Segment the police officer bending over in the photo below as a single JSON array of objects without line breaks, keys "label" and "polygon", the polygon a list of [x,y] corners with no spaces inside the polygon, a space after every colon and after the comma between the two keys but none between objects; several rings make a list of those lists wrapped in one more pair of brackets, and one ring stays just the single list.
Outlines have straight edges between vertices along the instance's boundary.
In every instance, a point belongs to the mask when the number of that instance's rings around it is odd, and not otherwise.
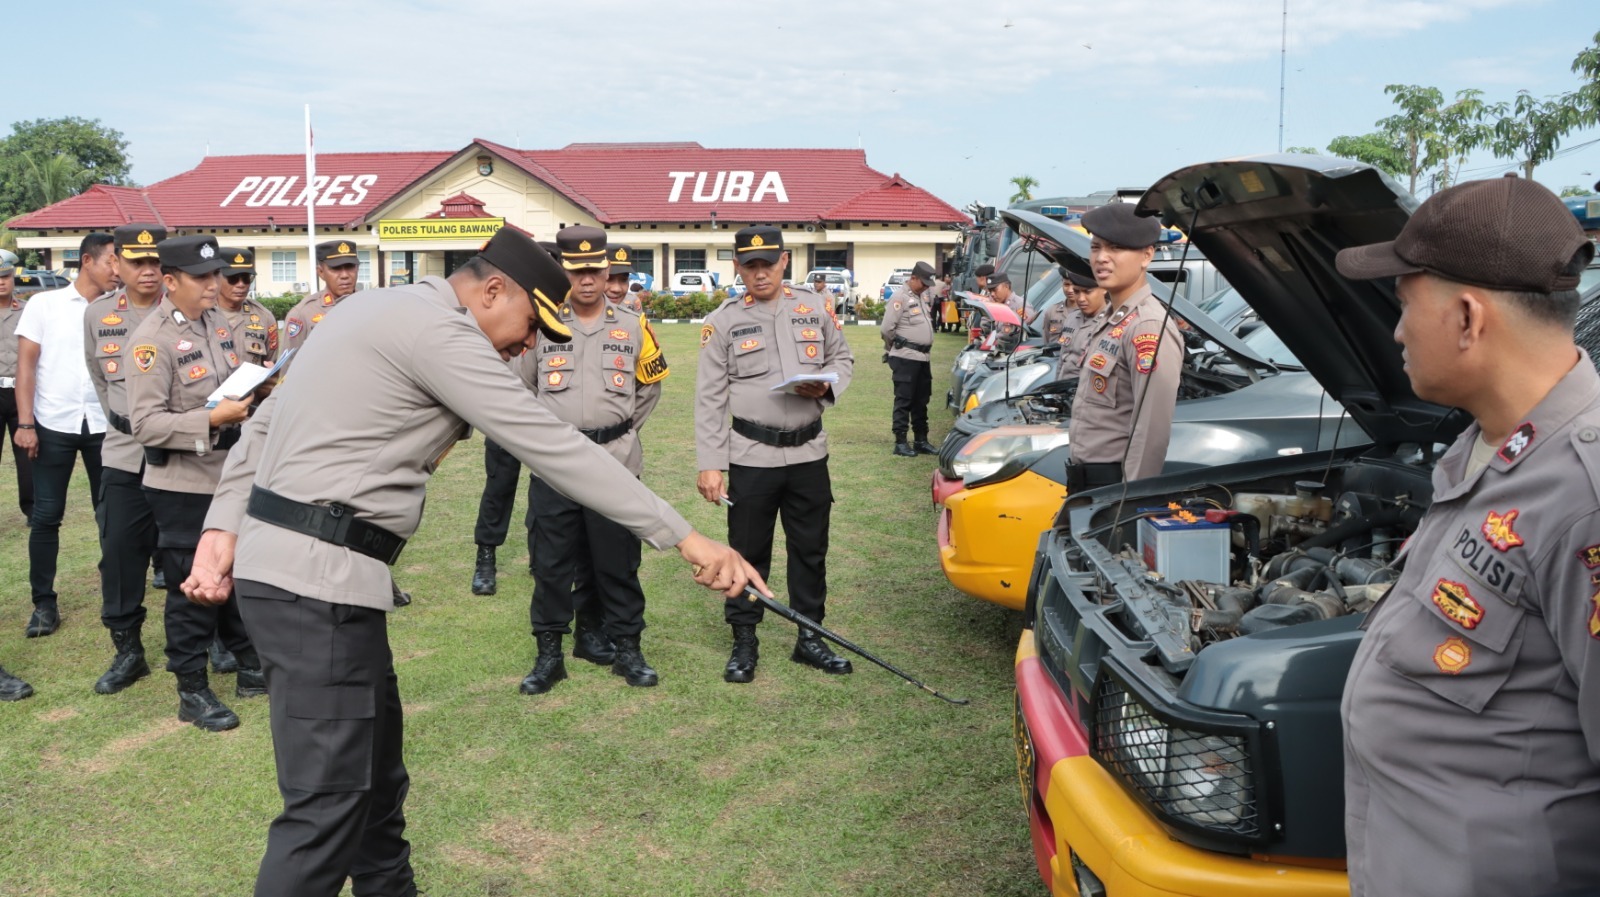
[{"label": "police officer bending over", "polygon": [[1107,292],[1107,312],[1082,330],[1084,350],[1077,361],[1079,384],[1074,396],[1069,434],[1072,458],[1068,468],[1069,492],[1160,474],[1166,456],[1183,357],[1183,341],[1175,323],[1148,287],[1145,275],[1161,228],[1154,218],[1135,216],[1133,204],[1116,203],[1092,209],[1081,221],[1091,236],[1091,264],[1097,284]]},{"label": "police officer bending over", "polygon": [[[573,225],[556,236],[571,285],[558,316],[573,336],[567,343],[542,340],[512,364],[524,383],[557,418],[573,425],[639,478],[644,460],[638,432],[660,399],[660,382],[669,374],[664,357],[642,317],[608,301],[606,232],[598,228]],[[529,611],[538,651],[537,663],[519,687],[523,694],[542,694],[566,677],[562,639],[571,629],[576,599],[582,597],[592,621],[603,621],[611,669],[632,687],[656,686],[659,677],[642,656],[639,637],[644,627],[645,598],[638,576],[641,550],[639,538],[617,523],[563,496],[554,485],[534,476],[529,487],[530,552],[536,583]],[[579,646],[574,654],[592,660],[598,655]],[[579,581],[589,583],[580,596],[573,589]]]},{"label": "police officer bending over", "polygon": [[[892,425],[895,441],[893,452],[896,456],[915,457],[918,453],[937,454],[938,449],[928,441],[927,405],[931,394],[930,356],[936,307],[928,292],[935,276],[932,268],[927,262],[917,262],[907,280],[892,293],[880,327],[893,377],[894,400]],[[915,443],[907,443],[908,428],[914,434]]]},{"label": "police officer bending over", "polygon": [[187,591],[198,602],[224,601],[236,575],[243,614],[259,647],[271,693],[273,738],[284,811],[270,827],[255,897],[334,897],[351,875],[356,894],[415,895],[402,805],[410,783],[403,759],[402,710],[385,621],[392,599],[389,571],[420,519],[426,484],[442,455],[475,426],[576,502],[595,508],[657,548],[675,547],[695,568],[695,581],[734,598],[748,581],[766,590],[756,571],[734,551],[701,535],[597,445],[538,404],[505,364],[512,354],[531,344],[536,323],[549,340],[570,337],[554,314],[568,280],[559,265],[524,234],[506,227],[447,280],[428,276],[415,285],[364,291],[327,319],[295,363],[296,372],[279,385],[253,417],[222,475]]},{"label": "police officer bending over", "polygon": [[132,368],[126,386],[132,435],[145,448],[146,462],[142,482],[155,521],[169,588],[165,612],[167,668],[177,676],[179,719],[211,732],[237,727],[240,719],[210,690],[206,670],[208,645],[218,633],[239,664],[235,692],[240,698],[265,694],[266,684],[254,647],[244,629],[236,599],[210,606],[188,602],[179,587],[187,576],[222,467],[254,400],[251,396],[221,399],[211,408],[207,399],[241,363],[236,342],[216,304],[218,271],[227,264],[211,235],[170,238],[158,246],[166,295],[130,337]]},{"label": "police officer bending over", "polygon": [[[729,541],[765,576],[770,567],[775,522],[781,517],[788,548],[787,578],[791,607],[816,622],[822,622],[826,607],[826,559],[832,498],[822,414],[850,384],[854,358],[827,304],[832,296],[782,285],[788,258],[780,228],[753,225],[735,233],[735,263],[749,292],[741,299],[730,299],[708,316],[702,328],[695,411],[699,493],[711,503],[727,500]],[[758,659],[757,627],[765,608],[747,601],[729,600],[724,615],[733,630],[733,651],[724,672],[725,682],[753,682]],[[833,653],[815,631],[801,628],[791,660],[834,674],[851,673],[851,663]],[[836,373],[837,383],[801,382],[790,392],[773,390],[794,376]]]},{"label": "police officer bending over", "polygon": [[1572,342],[1579,276],[1594,250],[1561,200],[1537,183],[1511,177],[1463,184],[1436,193],[1417,209],[1394,242],[1343,250],[1336,261],[1342,275],[1364,279],[1396,277],[1402,315],[1395,331],[1412,389],[1422,399],[1467,410],[1475,420],[1436,464],[1431,506],[1402,553],[1407,566],[1389,593],[1370,613],[1343,692],[1348,865],[1353,897],[1592,894],[1600,885],[1600,857],[1592,838],[1600,829],[1600,378],[1590,357]]}]

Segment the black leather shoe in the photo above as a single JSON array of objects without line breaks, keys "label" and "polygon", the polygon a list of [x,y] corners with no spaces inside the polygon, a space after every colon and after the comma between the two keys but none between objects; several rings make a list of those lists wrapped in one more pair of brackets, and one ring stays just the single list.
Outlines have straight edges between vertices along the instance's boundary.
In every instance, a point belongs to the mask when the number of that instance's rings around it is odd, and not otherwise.
[{"label": "black leather shoe", "polygon": [[125,689],[140,679],[150,675],[151,671],[146,661],[139,628],[130,628],[123,630],[112,630],[110,634],[116,653],[108,669],[95,684],[94,691],[99,694],[113,694]]},{"label": "black leather shoe", "polygon": [[850,662],[832,651],[814,629],[802,628],[791,658],[795,662],[815,668],[832,675],[841,675],[853,673],[853,668]]},{"label": "black leather shoe", "polygon": [[587,627],[580,623],[575,634],[574,657],[586,660],[597,665],[605,666],[613,664],[617,657],[617,649],[610,638],[600,629]]},{"label": "black leather shoe", "polygon": [[612,673],[624,677],[627,684],[633,687],[654,687],[660,682],[657,672],[649,666],[642,654],[639,636],[620,636],[615,639],[615,659],[611,667]]},{"label": "black leather shoe", "polygon": [[219,674],[237,673],[240,668],[237,658],[221,642],[219,637],[215,636],[208,647],[208,653],[212,672]]},{"label": "black leather shoe", "polygon": [[262,696],[268,694],[267,683],[263,670],[259,668],[239,667],[237,673],[235,695],[241,698],[246,698]]},{"label": "black leather shoe", "polygon": [[165,573],[163,567],[158,563],[154,568],[150,587],[154,590],[164,592],[167,588]]},{"label": "black leather shoe", "polygon": [[914,448],[917,453],[928,455],[937,455],[939,451],[938,447],[934,445],[926,439],[921,439],[914,442]]},{"label": "black leather shoe", "polygon": [[56,632],[60,624],[60,618],[57,605],[53,602],[35,606],[25,631],[25,637],[30,638],[43,637],[48,636]]},{"label": "black leather shoe", "polygon": [[392,601],[395,608],[399,608],[407,606],[412,603],[412,597],[410,593],[400,589],[397,583],[391,578]]},{"label": "black leather shoe", "polygon": [[908,443],[904,442],[897,442],[893,450],[894,456],[907,457],[916,457],[916,450]]},{"label": "black leather shoe", "polygon": [[474,572],[471,582],[471,594],[482,596],[495,595],[497,587],[496,550],[494,546],[478,545]]},{"label": "black leather shoe", "polygon": [[236,728],[240,722],[238,716],[219,699],[209,687],[204,670],[197,673],[178,674],[179,720],[193,725],[205,731],[219,732]]},{"label": "black leather shoe", "polygon": [[34,690],[27,682],[0,667],[0,701],[18,701],[34,695]]},{"label": "black leather shoe", "polygon": [[759,657],[758,647],[759,643],[754,625],[733,624],[733,648],[724,672],[724,681],[732,683],[748,683],[754,680]]},{"label": "black leather shoe", "polygon": [[546,693],[557,683],[567,678],[564,662],[561,633],[537,633],[535,636],[538,648],[538,653],[535,666],[523,680],[519,690],[523,695],[536,695]]}]

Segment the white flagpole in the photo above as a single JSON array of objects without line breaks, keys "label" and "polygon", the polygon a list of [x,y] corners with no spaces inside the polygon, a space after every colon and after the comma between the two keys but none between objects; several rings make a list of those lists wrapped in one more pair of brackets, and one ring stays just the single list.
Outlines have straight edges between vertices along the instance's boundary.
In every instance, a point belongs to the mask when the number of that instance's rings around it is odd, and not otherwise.
[{"label": "white flagpole", "polygon": [[308,281],[308,294],[315,292],[317,285],[315,256],[317,239],[315,228],[315,214],[314,210],[317,194],[315,187],[315,158],[310,105],[305,104],[305,145],[306,167],[306,221],[308,245],[308,261],[311,267],[311,272]]}]

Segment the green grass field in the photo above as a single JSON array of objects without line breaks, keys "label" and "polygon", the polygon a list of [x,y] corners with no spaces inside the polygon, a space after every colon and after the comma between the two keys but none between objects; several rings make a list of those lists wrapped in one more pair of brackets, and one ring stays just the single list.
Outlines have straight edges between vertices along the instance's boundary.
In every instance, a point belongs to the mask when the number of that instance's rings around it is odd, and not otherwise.
[{"label": "green grass field", "polygon": [[[433,482],[424,523],[395,572],[416,603],[391,615],[391,635],[406,708],[409,828],[420,887],[429,895],[1032,895],[1043,893],[1032,860],[1011,742],[1012,658],[1020,623],[1016,615],[956,593],[939,572],[928,483],[934,460],[891,457],[889,378],[875,328],[849,327],[858,362],[854,384],[828,416],[834,495],[828,624],[970,706],[947,706],[859,659],[852,677],[828,677],[788,661],[795,628],[770,614],[761,628],[763,658],[756,683],[738,687],[720,681],[730,639],[717,597],[695,586],[675,553],[646,552],[643,574],[649,604],[643,648],[663,679],[656,689],[630,689],[606,669],[569,659],[571,678],[543,697],[523,697],[516,688],[534,660],[526,607],[531,589],[519,499],[510,542],[500,553],[500,592],[489,598],[471,596],[472,531],[482,479],[481,437],[456,449]],[[173,677],[161,670],[161,598],[152,592],[145,640],[156,674],[119,696],[91,692],[112,651],[98,618],[97,543],[83,475],[69,499],[59,580],[64,627],[52,638],[28,640],[27,530],[17,511],[10,463],[0,474],[0,662],[35,685],[36,697],[0,709],[0,896],[248,895],[270,821],[278,809],[266,699],[232,699],[233,676],[213,676],[213,684],[243,719],[241,728],[217,736],[177,722]],[[659,327],[674,370],[646,434],[646,482],[714,538],[726,538],[724,516],[695,493],[692,406],[697,325]],[[939,441],[950,419],[941,402],[957,337],[941,335],[934,359],[933,440]]]}]

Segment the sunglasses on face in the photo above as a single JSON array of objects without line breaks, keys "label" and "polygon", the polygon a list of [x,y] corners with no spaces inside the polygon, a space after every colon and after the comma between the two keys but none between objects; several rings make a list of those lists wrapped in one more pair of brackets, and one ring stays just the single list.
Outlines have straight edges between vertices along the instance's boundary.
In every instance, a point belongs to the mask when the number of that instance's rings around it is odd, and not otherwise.
[{"label": "sunglasses on face", "polygon": [[236,284],[248,284],[252,282],[254,275],[247,273],[237,274],[226,275],[226,279],[229,283]]}]

